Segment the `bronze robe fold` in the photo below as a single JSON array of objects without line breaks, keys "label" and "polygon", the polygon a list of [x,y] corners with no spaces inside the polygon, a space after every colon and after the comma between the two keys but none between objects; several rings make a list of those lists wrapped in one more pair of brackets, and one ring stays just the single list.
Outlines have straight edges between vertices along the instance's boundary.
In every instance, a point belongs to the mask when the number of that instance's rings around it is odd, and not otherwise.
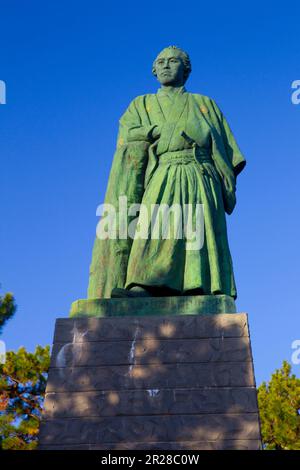
[{"label": "bronze robe fold", "polygon": [[[187,93],[183,87],[176,95],[173,102],[168,109],[162,105],[160,93],[143,95],[134,99],[120,120],[117,149],[114,156],[104,203],[112,204],[119,212],[119,196],[126,196],[128,205],[142,203],[148,207],[152,204],[200,203],[204,205],[205,238],[203,247],[196,252],[186,251],[184,240],[121,239],[95,240],[92,259],[88,292],[88,298],[109,298],[114,287],[129,287],[135,284],[152,286],[167,287],[181,294],[189,290],[198,289],[204,294],[226,294],[236,298],[236,290],[230,253],[228,245],[225,211],[229,214],[233,211],[236,201],[236,177],[246,164],[226,120],[214,101],[202,95]],[[195,161],[184,165],[175,163],[161,165],[160,157],[167,153],[185,151],[194,145],[211,155],[211,163],[199,163]],[[153,143],[152,134],[155,125],[160,129],[160,138]],[[129,224],[135,217],[128,217]],[[183,136],[183,131],[190,139]]]}]

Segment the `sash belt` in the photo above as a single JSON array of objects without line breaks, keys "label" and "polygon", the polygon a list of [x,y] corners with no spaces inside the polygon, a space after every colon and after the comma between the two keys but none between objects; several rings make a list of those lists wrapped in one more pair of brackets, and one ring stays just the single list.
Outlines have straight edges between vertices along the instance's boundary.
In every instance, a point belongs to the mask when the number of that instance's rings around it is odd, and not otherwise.
[{"label": "sash belt", "polygon": [[190,149],[183,149],[183,150],[167,152],[158,156],[159,164],[187,164],[195,161],[200,164],[203,163],[213,163],[209,150],[203,149],[195,146],[194,148]]}]

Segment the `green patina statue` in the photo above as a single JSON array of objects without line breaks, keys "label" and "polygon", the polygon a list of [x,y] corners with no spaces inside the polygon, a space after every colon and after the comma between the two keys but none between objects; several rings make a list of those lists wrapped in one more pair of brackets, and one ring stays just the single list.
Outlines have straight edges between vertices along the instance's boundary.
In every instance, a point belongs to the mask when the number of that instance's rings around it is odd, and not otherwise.
[{"label": "green patina statue", "polygon": [[126,196],[128,205],[140,204],[148,210],[153,205],[181,206],[202,204],[203,210],[203,244],[195,249],[187,249],[187,237],[138,237],[140,226],[145,224],[144,211],[138,212],[139,218],[128,213],[127,224],[136,219],[136,237],[96,238],[93,251],[88,292],[88,299],[119,297],[200,295],[226,295],[235,299],[237,294],[228,242],[225,213],[230,214],[235,207],[236,177],[245,166],[246,162],[238,147],[227,122],[214,100],[200,94],[188,93],[184,86],[191,71],[191,64],[188,54],[174,45],[164,49],[157,57],[153,65],[153,72],[162,86],[156,94],[145,94],[134,99],[120,120],[117,148],[114,157],[104,203],[114,206],[118,215],[121,211],[120,196]]}]

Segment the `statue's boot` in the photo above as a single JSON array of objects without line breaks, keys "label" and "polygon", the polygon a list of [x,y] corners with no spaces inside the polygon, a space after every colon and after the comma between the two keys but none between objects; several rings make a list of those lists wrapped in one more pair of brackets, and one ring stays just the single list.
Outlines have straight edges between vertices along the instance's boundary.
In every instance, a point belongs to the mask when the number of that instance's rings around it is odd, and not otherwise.
[{"label": "statue's boot", "polygon": [[144,288],[140,286],[134,286],[129,289],[117,288],[112,289],[111,296],[111,298],[127,298],[146,297],[150,297],[152,296],[149,291]]}]

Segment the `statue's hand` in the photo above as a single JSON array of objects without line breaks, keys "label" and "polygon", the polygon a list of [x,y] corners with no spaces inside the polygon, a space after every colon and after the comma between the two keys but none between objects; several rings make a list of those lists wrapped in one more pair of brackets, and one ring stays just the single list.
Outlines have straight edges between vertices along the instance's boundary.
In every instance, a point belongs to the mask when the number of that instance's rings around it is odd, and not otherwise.
[{"label": "statue's hand", "polygon": [[154,141],[158,139],[158,137],[159,139],[161,134],[161,130],[160,126],[157,126],[157,124],[153,129],[151,134],[152,138]]}]

